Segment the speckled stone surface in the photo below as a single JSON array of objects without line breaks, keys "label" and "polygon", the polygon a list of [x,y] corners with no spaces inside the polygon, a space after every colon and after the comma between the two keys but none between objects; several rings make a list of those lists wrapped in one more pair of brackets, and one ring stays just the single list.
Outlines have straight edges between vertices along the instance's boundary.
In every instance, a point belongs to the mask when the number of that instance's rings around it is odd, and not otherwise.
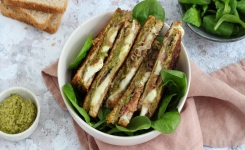
[{"label": "speckled stone surface", "polygon": [[[57,60],[67,39],[77,26],[93,16],[108,10],[114,10],[118,7],[125,9],[130,10],[140,1],[136,0],[70,0],[59,29],[55,34],[49,34],[26,24],[0,15],[0,92],[12,86],[20,86],[25,87],[33,91],[37,96],[41,104],[41,115],[38,127],[32,135],[26,139],[16,142],[11,142],[0,138],[0,150],[10,149],[27,150],[50,150],[81,149],[73,126],[72,120],[68,112],[61,109],[47,89],[41,76],[41,70]],[[196,35],[183,23],[185,31],[183,42],[188,52],[190,59],[196,63],[205,72],[210,73],[216,70],[245,58],[245,39],[237,42],[229,43],[217,43],[205,40]],[[181,16],[179,10],[177,0],[160,0],[160,2],[165,9],[166,13],[166,23],[171,24],[172,22],[181,20]],[[229,148],[219,148],[219,150],[238,149],[245,149],[245,145]],[[207,150],[218,150],[218,148],[204,147]]]}]

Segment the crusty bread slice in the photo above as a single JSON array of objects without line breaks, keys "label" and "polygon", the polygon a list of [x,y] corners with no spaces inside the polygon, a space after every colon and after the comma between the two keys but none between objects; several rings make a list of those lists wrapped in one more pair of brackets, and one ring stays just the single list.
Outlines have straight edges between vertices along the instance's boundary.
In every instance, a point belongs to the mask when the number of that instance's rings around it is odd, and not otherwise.
[{"label": "crusty bread slice", "polygon": [[58,29],[60,25],[63,15],[64,14],[61,13],[57,14],[53,15],[53,16],[49,24],[46,29],[43,30],[45,31],[52,34],[56,32]]},{"label": "crusty bread slice", "polygon": [[67,6],[68,0],[5,0],[5,4],[12,6],[24,8],[35,10],[38,10],[43,12],[54,13],[61,13],[65,12]]},{"label": "crusty bread slice", "polygon": [[32,25],[37,28],[41,30],[43,30],[50,33],[55,33],[59,27],[63,14],[52,14],[51,18],[47,18],[48,21],[44,21],[47,23],[43,24],[38,24],[37,19],[33,20],[34,14],[28,13],[23,13],[23,12],[10,7],[11,6],[6,5],[2,3],[0,3],[0,7],[2,15],[3,15],[10,18]]},{"label": "crusty bread slice", "polygon": [[6,0],[2,0],[2,3],[8,7],[8,8],[16,10],[16,11],[21,13],[27,17],[31,25],[32,25],[37,28],[41,30],[45,29],[49,24],[49,23],[51,20],[53,16],[53,14],[49,13],[47,13],[35,10],[30,9],[26,9],[19,7],[15,7],[6,5]]}]

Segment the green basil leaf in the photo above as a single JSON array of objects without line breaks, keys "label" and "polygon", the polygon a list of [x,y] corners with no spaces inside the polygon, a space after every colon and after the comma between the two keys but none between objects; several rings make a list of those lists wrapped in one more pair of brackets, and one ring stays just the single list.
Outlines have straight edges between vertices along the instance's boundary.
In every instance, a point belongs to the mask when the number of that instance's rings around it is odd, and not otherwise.
[{"label": "green basil leaf", "polygon": [[133,17],[133,19],[137,20],[142,26],[150,15],[155,16],[158,20],[162,20],[164,23],[165,17],[165,11],[163,7],[161,5],[157,0],[144,0],[136,5],[133,9],[132,13]]},{"label": "green basil leaf", "polygon": [[168,112],[163,115],[162,118],[159,119],[155,121],[152,121],[151,126],[153,129],[157,130],[162,133],[166,134],[170,134],[174,132],[178,126],[180,122],[180,112],[179,114],[178,110],[173,110],[175,111]]},{"label": "green basil leaf", "polygon": [[75,59],[74,62],[69,65],[69,69],[74,69],[78,67],[78,66],[85,57],[87,55],[87,51],[91,48],[92,44],[92,35],[89,35],[89,36],[85,42],[85,43],[81,50]]},{"label": "green basil leaf", "polygon": [[224,15],[219,19],[214,28],[214,30],[217,30],[221,25],[223,22],[238,23],[244,28],[245,28],[245,23],[236,16],[234,15],[233,15],[228,14]]},{"label": "green basil leaf", "polygon": [[192,4],[203,5],[210,4],[211,0],[179,0],[179,2],[186,4]]},{"label": "green basil leaf", "polygon": [[121,131],[126,132],[134,132],[145,129],[149,129],[151,126],[151,122],[149,118],[145,116],[137,116],[133,118],[132,118],[130,122],[127,126],[126,128],[118,125],[116,125],[116,128]]},{"label": "green basil leaf", "polygon": [[86,123],[90,123],[90,118],[86,111],[81,107],[79,107],[76,97],[74,90],[71,84],[69,83],[65,84],[62,88],[62,90],[67,98],[69,99],[72,104],[77,110],[84,118],[86,122]]},{"label": "green basil leaf", "polygon": [[200,27],[202,22],[201,19],[201,17],[200,10],[197,10],[195,5],[194,5],[184,13],[182,20],[187,23],[191,24],[197,27]]}]

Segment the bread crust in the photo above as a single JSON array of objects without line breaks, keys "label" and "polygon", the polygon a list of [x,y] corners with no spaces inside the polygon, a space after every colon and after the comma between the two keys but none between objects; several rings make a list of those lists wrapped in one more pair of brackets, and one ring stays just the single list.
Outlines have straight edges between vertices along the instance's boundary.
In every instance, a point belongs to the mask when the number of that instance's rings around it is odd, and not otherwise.
[{"label": "bread crust", "polygon": [[[52,17],[45,22],[45,25],[36,23],[34,23],[34,20],[30,19],[30,15],[22,12],[17,9],[11,7],[4,4],[5,3],[0,3],[0,7],[2,15],[3,15],[10,18],[20,21],[33,26],[41,30],[43,30],[51,34],[55,33],[59,27],[63,14],[54,14],[53,13]],[[60,15],[60,16],[57,20],[57,21],[53,22],[55,20],[52,19],[54,19],[56,15]],[[52,21],[53,23],[52,25]],[[41,29],[40,27],[41,25]]]},{"label": "bread crust", "polygon": [[30,2],[23,0],[5,0],[5,4],[9,5],[10,6],[19,7],[23,8],[36,10],[48,13],[63,13],[67,10],[66,9],[68,2],[68,0],[65,0],[63,5],[62,6],[62,7],[53,6],[51,5],[47,5],[43,3],[34,2]]}]

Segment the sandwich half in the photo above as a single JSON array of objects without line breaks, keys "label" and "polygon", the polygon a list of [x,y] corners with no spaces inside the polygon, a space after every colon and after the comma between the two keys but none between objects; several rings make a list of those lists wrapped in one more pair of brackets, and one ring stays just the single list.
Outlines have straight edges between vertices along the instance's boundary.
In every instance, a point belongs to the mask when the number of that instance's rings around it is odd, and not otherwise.
[{"label": "sandwich half", "polygon": [[81,93],[87,92],[95,76],[95,75],[103,66],[106,58],[115,41],[119,31],[126,20],[130,20],[132,19],[132,15],[130,12],[122,10],[119,7],[114,13],[111,18],[109,22],[106,26],[93,41],[93,45],[85,59],[77,71],[71,82],[71,83],[75,89],[79,91]]},{"label": "sandwich half", "polygon": [[134,76],[138,69],[151,46],[154,40],[161,30],[164,24],[161,20],[157,20],[155,16],[149,16],[145,23],[141,29],[138,36],[137,37],[133,47],[129,54],[129,55],[126,60],[122,67],[113,81],[110,88],[106,102],[107,107],[111,107],[112,108],[116,106],[119,99],[127,88],[130,82]]},{"label": "sandwich half", "polygon": [[147,55],[144,59],[132,81],[127,89],[119,100],[118,103],[113,109],[107,117],[107,123],[110,124],[115,124],[118,122],[119,125],[126,127],[129,122],[131,119],[134,113],[137,109],[138,101],[140,99],[141,95],[143,92],[145,84],[149,77],[152,70],[157,57],[160,49],[160,42],[156,40],[155,40],[152,46]]},{"label": "sandwich half", "polygon": [[162,86],[164,81],[162,81],[160,73],[162,69],[175,69],[179,58],[181,47],[181,40],[184,33],[181,22],[174,22],[170,27],[165,36],[163,40],[163,44],[153,69],[149,78],[147,82],[143,93],[141,97],[138,106],[139,111],[140,109],[140,115],[150,117],[148,118],[152,117],[152,116],[156,109],[164,92],[164,87]]},{"label": "sandwich half", "polygon": [[131,21],[133,22],[125,21],[125,22],[113,47],[103,67],[98,73],[93,82],[85,98],[85,100],[83,106],[84,109],[89,112],[89,116],[96,117],[101,106],[104,98],[108,90],[110,83],[125,60],[132,46],[140,28],[140,24],[135,20]]}]

